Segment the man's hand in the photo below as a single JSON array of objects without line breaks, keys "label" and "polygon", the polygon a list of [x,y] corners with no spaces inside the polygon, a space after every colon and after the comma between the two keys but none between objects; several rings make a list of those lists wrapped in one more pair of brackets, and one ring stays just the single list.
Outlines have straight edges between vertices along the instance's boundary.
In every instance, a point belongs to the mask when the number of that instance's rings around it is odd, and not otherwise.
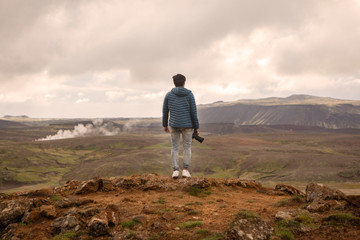
[{"label": "man's hand", "polygon": [[199,135],[199,129],[196,129],[195,133],[197,134],[195,135]]},{"label": "man's hand", "polygon": [[170,133],[170,131],[168,127],[164,127],[164,131],[167,133]]}]

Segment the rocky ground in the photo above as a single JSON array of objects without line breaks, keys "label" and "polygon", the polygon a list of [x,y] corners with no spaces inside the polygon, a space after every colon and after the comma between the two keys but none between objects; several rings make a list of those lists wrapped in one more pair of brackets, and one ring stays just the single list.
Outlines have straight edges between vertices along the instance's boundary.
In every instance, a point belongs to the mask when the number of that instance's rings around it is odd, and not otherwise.
[{"label": "rocky ground", "polygon": [[287,185],[278,185],[273,189],[265,188],[253,181],[234,179],[195,178],[174,180],[168,177],[162,177],[155,174],[108,179],[98,178],[83,182],[73,180],[61,187],[9,194],[0,194],[0,239],[53,239],[57,240],[74,239],[204,239],[212,240],[223,239],[360,239],[360,196],[346,196],[342,192],[320,185],[312,183],[308,185],[305,193]]}]

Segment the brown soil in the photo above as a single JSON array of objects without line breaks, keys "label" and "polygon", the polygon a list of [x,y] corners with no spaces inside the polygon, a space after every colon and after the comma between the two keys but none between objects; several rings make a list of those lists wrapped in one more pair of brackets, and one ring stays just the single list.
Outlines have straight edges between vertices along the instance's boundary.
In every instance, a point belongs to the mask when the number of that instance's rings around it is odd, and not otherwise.
[{"label": "brown soil", "polygon": [[[118,187],[108,193],[100,191],[88,194],[75,195],[73,190],[63,190],[56,194],[61,198],[70,197],[95,200],[91,203],[77,207],[78,212],[92,208],[104,208],[112,203],[118,207],[120,214],[120,223],[110,229],[110,233],[116,231],[129,231],[129,236],[139,234],[145,239],[220,239],[230,227],[237,213],[242,210],[255,212],[265,221],[275,228],[276,222],[275,216],[278,211],[286,209],[298,209],[304,207],[305,201],[290,201],[291,196],[266,188],[234,186],[226,186],[217,182],[216,186],[212,186],[200,192],[198,196],[191,195],[188,189],[158,190],[143,190],[135,187],[127,189]],[[340,225],[322,224],[324,218],[331,214],[330,212],[310,214],[320,226],[306,232],[294,232],[296,239],[360,239],[360,225]],[[36,222],[18,225],[15,235],[23,239],[53,239],[55,235],[51,226],[54,220],[41,216]],[[110,235],[99,237],[89,236],[85,226],[73,239],[114,239]],[[10,199],[28,199],[30,194],[19,193],[8,196],[2,196],[0,202]],[[134,220],[135,215],[144,220],[135,224],[130,231],[120,224]],[[200,226],[189,228],[182,228],[180,224],[190,221],[202,222]],[[54,204],[53,195],[45,197],[38,197],[37,199],[46,203]],[[175,180],[159,177],[160,181],[165,181],[179,185],[179,181],[187,182],[183,179]],[[63,216],[70,208],[57,208],[57,217]],[[349,207],[347,211],[355,215],[360,216],[359,209]],[[287,200],[287,204],[278,204]],[[279,239],[273,235],[270,239]],[[82,219],[85,223],[90,219]],[[72,239],[63,237],[57,239]],[[212,179],[213,182],[220,181]]]}]

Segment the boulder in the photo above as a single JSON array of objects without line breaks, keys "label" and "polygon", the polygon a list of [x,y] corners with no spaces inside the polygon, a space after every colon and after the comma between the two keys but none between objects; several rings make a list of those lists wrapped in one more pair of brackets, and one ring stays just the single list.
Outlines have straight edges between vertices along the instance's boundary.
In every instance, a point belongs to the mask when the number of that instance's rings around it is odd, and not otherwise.
[{"label": "boulder", "polygon": [[360,195],[351,195],[347,196],[348,198],[348,202],[352,205],[356,207],[360,208]]},{"label": "boulder", "polygon": [[309,202],[318,202],[322,200],[346,200],[347,202],[347,196],[346,198],[345,194],[338,190],[333,190],[325,186],[318,184],[314,183],[310,183],[306,188],[306,201]]},{"label": "boulder", "polygon": [[283,184],[278,184],[275,186],[275,190],[278,191],[280,191],[290,195],[300,196],[305,197],[305,194],[299,190],[292,186]]},{"label": "boulder", "polygon": [[56,206],[62,208],[66,208],[75,206],[79,206],[84,205],[90,203],[94,203],[94,200],[90,199],[81,199],[74,197],[70,197],[68,198],[64,198],[55,203]]},{"label": "boulder", "polygon": [[268,224],[266,222],[259,218],[242,218],[237,217],[237,218],[233,223],[231,229],[226,232],[225,237],[224,239],[229,240],[262,240],[269,239],[273,231],[273,228]]},{"label": "boulder", "polygon": [[20,195],[22,196],[26,196],[30,198],[41,197],[49,197],[54,194],[54,189],[52,188],[43,188],[45,189],[40,189],[27,192],[26,192]]},{"label": "boulder", "polygon": [[113,227],[117,225],[120,221],[120,216],[118,208],[116,205],[110,204],[112,205],[108,205],[105,209],[106,217],[108,224],[109,227]]},{"label": "boulder", "polygon": [[99,215],[92,217],[88,224],[90,234],[96,237],[103,236],[109,234],[109,231],[108,222],[106,218],[107,217],[102,215]]},{"label": "boulder", "polygon": [[40,211],[41,215],[42,215],[48,218],[52,219],[56,218],[57,212],[56,213],[56,208],[52,205],[44,205],[40,207]]},{"label": "boulder", "polygon": [[145,236],[148,235],[140,232],[135,232],[128,229],[127,229],[123,231],[114,231],[111,235],[113,240],[121,240],[125,239],[132,240],[142,240],[149,239]]},{"label": "boulder", "polygon": [[105,192],[111,191],[115,190],[115,185],[113,181],[109,179],[103,179],[102,181],[102,185],[101,190]]},{"label": "boulder", "polygon": [[12,223],[20,222],[23,216],[31,207],[32,206],[32,202],[28,200],[10,200],[2,202],[1,201],[0,208],[0,229],[1,227],[5,227],[8,225]]},{"label": "boulder", "polygon": [[13,224],[9,224],[3,231],[1,231],[0,235],[0,239],[4,240],[7,239],[16,240],[20,240],[21,238],[22,237],[17,234],[17,231],[20,225],[16,223],[11,223]]},{"label": "boulder", "polygon": [[75,229],[75,228],[79,223],[78,219],[74,216],[74,215],[70,214],[56,219],[55,220],[52,225],[55,229],[55,232],[64,232]]},{"label": "boulder", "polygon": [[25,213],[21,220],[21,222],[26,223],[31,223],[29,222],[33,223],[37,221],[41,218],[41,215],[40,210],[36,209],[32,209],[30,212],[30,210]]},{"label": "boulder", "polygon": [[114,227],[119,224],[120,220],[120,216],[119,211],[116,205],[110,204],[112,205],[109,205],[103,210],[98,214],[92,217],[88,223],[89,230],[90,234],[97,237],[99,236],[108,235],[109,233],[109,228]]},{"label": "boulder", "polygon": [[75,192],[75,194],[87,194],[91,193],[96,192],[100,189],[102,180],[100,179],[91,179],[91,180],[83,182],[77,189]]},{"label": "boulder", "polygon": [[313,202],[309,204],[306,208],[308,211],[313,212],[325,212],[330,210],[331,209],[330,205],[326,202],[322,201],[324,202]]}]

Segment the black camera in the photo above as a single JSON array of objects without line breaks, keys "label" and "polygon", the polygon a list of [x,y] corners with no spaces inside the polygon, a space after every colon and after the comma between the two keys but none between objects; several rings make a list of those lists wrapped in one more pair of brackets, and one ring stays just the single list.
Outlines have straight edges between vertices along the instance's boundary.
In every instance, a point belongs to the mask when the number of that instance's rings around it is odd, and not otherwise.
[{"label": "black camera", "polygon": [[196,134],[196,132],[194,132],[192,136],[192,138],[196,140],[201,143],[204,141],[204,138],[203,138]]}]

